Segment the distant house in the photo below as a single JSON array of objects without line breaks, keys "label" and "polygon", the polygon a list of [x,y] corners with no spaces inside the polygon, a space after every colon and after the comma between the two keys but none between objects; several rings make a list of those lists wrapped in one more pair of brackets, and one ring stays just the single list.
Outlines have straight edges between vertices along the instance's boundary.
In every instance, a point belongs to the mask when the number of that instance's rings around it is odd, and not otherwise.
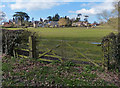
[{"label": "distant house", "polygon": [[59,27],[58,21],[51,21],[48,23],[48,27]]},{"label": "distant house", "polygon": [[48,25],[48,22],[44,21],[46,22],[34,21],[33,23],[33,27],[37,28],[38,27],[48,27],[49,23]]},{"label": "distant house", "polygon": [[5,22],[2,22],[1,25],[4,25]]},{"label": "distant house", "polygon": [[6,22],[2,23],[4,27],[11,27],[13,23],[10,21],[8,22]]},{"label": "distant house", "polygon": [[85,27],[83,26],[87,25],[87,23],[83,21],[79,21],[81,22],[73,22],[72,25],[74,27]]},{"label": "distant house", "polygon": [[90,23],[86,22],[84,22],[81,24],[85,27],[88,27]]},{"label": "distant house", "polygon": [[50,27],[54,28],[55,27],[59,27],[58,21],[46,21],[42,22],[38,21],[34,21],[33,23],[33,27],[37,28],[38,27]]},{"label": "distant house", "polygon": [[38,26],[39,28],[39,21],[34,21],[33,23],[33,27],[37,28]]},{"label": "distant house", "polygon": [[39,23],[38,27],[44,27],[44,23]]},{"label": "distant house", "polygon": [[72,23],[72,27],[77,27],[77,24],[76,23]]},{"label": "distant house", "polygon": [[73,22],[72,25],[74,27],[90,27],[94,25],[90,25],[92,24],[84,21],[80,21],[82,22]]},{"label": "distant house", "polygon": [[78,27],[82,26],[82,22],[73,22],[72,25],[74,27]]}]

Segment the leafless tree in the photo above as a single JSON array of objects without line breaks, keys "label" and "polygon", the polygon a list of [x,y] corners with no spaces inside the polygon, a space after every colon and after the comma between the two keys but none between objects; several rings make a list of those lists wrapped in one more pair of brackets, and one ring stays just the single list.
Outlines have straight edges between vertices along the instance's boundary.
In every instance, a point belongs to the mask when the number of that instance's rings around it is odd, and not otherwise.
[{"label": "leafless tree", "polygon": [[6,14],[2,11],[0,11],[0,21],[4,21],[6,16]]}]

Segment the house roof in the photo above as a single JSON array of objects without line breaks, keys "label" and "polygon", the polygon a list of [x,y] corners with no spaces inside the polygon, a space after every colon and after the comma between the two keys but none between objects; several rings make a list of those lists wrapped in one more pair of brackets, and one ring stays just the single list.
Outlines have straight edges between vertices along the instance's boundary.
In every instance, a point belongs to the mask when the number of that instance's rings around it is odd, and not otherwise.
[{"label": "house roof", "polygon": [[50,23],[49,21],[50,25],[58,25],[58,21],[50,21]]}]

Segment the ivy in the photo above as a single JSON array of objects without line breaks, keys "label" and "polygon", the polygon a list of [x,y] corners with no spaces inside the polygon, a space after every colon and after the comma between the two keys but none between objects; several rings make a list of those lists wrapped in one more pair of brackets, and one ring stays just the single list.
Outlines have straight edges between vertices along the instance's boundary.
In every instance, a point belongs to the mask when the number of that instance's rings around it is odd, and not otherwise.
[{"label": "ivy", "polygon": [[28,37],[30,34],[30,32],[23,30],[12,30],[2,29],[2,49],[3,53],[5,53],[7,55],[13,55],[13,51],[15,47],[19,47],[19,45],[23,42],[21,41],[26,41]]},{"label": "ivy", "polygon": [[106,36],[102,39],[102,44],[101,42],[102,46],[102,49],[104,57],[104,65],[103,63],[104,67],[107,66],[108,70],[112,69],[116,69],[120,67],[119,62],[120,64],[120,53],[119,55],[120,51],[120,33],[117,34],[111,33],[110,34]]}]

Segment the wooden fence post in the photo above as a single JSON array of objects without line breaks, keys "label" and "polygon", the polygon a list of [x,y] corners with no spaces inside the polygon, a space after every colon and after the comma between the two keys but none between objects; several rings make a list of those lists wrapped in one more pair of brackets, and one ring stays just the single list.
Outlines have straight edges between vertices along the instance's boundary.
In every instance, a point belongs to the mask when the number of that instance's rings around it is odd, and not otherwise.
[{"label": "wooden fence post", "polygon": [[107,47],[108,49],[107,53],[108,51],[108,55],[107,60],[108,58],[107,65],[108,66],[107,70],[110,70],[110,48],[109,50],[110,46],[110,41],[108,41],[108,47]]},{"label": "wooden fence post", "polygon": [[32,58],[36,58],[36,46],[35,37],[33,36],[29,36],[29,57]]}]

